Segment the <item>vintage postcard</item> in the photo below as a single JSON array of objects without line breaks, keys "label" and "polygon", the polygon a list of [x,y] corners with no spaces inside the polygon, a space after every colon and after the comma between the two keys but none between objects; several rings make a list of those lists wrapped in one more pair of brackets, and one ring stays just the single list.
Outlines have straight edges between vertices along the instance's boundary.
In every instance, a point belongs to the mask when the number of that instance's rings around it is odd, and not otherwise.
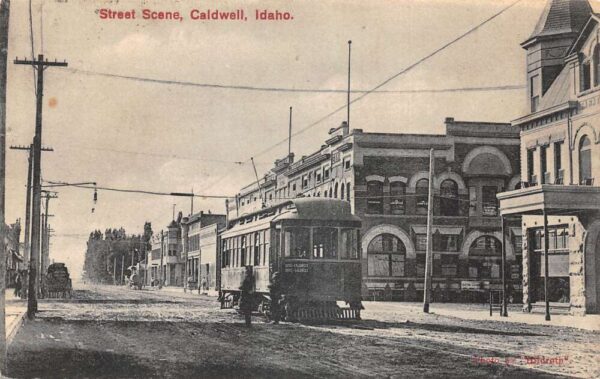
[{"label": "vintage postcard", "polygon": [[0,330],[0,374],[12,378],[239,378],[600,377],[600,215],[600,165],[600,0],[0,0]]}]

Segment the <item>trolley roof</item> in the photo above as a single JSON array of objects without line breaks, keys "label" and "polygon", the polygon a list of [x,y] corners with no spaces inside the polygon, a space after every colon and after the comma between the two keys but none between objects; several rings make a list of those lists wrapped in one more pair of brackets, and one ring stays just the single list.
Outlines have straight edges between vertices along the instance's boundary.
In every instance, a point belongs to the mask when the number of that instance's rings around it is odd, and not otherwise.
[{"label": "trolley roof", "polygon": [[223,239],[236,235],[249,233],[269,228],[271,223],[286,220],[311,220],[324,221],[347,222],[354,222],[358,223],[362,220],[352,214],[350,203],[342,200],[326,198],[316,198],[299,198],[281,203],[240,217],[232,221],[234,225],[222,234]]}]

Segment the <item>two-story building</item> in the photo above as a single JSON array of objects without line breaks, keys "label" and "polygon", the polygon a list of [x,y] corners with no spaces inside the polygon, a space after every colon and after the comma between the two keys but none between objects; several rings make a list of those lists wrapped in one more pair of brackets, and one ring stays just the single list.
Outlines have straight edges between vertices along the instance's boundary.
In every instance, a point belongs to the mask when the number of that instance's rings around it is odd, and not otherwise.
[{"label": "two-story building", "polygon": [[600,183],[594,180],[600,176],[600,16],[593,12],[587,0],[549,0],[532,34],[521,46],[527,51],[528,113],[512,123],[521,129],[521,175],[524,182],[520,189],[498,194],[502,215],[508,217],[515,215],[522,216],[523,254],[523,297],[525,310],[531,311],[537,305],[549,303],[551,307],[566,308],[573,314],[600,313]]},{"label": "two-story building", "polygon": [[187,284],[189,289],[196,289],[200,292],[215,294],[218,289],[215,288],[216,282],[217,236],[216,229],[225,225],[225,215],[207,213],[202,211],[188,217],[184,217],[181,222],[183,251],[182,255],[184,260],[187,272],[186,277]]},{"label": "two-story building", "polygon": [[[363,297],[368,298],[390,298],[400,300],[422,299],[425,261],[430,149],[434,148],[435,164],[434,183],[433,286],[435,299],[450,301],[482,301],[487,290],[501,286],[501,227],[495,194],[515,187],[520,183],[519,168],[519,128],[504,123],[462,122],[447,117],[445,135],[367,133],[359,129],[349,130],[346,123],[329,131],[329,136],[319,150],[296,161],[293,154],[275,162],[274,166],[259,182],[245,186],[228,206],[229,217],[238,217],[274,203],[299,196],[331,197],[349,201],[354,214],[362,218],[362,264]],[[506,229],[508,271],[510,270],[515,293],[521,293],[520,263],[521,229],[518,222]]]},{"label": "two-story building", "polygon": [[152,236],[151,243],[151,250],[148,268],[149,272],[147,276],[148,285],[155,283],[167,286],[183,286],[185,281],[184,276],[184,271],[185,261],[182,255],[182,232],[181,227],[182,215],[180,211],[177,220],[172,220],[165,230],[162,230]]}]

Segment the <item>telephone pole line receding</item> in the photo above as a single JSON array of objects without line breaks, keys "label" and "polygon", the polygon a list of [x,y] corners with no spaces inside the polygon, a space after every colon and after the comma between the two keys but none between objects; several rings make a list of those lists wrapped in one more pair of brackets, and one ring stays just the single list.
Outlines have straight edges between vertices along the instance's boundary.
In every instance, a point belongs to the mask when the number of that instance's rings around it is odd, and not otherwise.
[{"label": "telephone pole line receding", "polygon": [[40,271],[39,276],[39,283],[41,283],[41,279],[46,271],[48,266],[49,258],[49,248],[48,241],[49,243],[48,228],[48,217],[52,217],[49,213],[49,200],[58,198],[55,192],[47,191],[41,191],[44,192],[45,204],[45,212],[43,220],[43,228],[41,248]]},{"label": "telephone pole line receding", "polygon": [[27,312],[28,318],[32,319],[37,311],[37,288],[35,288],[37,274],[35,270],[40,258],[40,231],[41,199],[41,157],[42,135],[43,86],[43,73],[46,68],[52,66],[67,67],[67,62],[61,62],[44,60],[43,54],[39,54],[37,60],[23,60],[15,59],[13,63],[21,65],[30,65],[35,67],[37,71],[36,113],[35,133],[33,143],[33,175],[32,191],[33,189],[32,204],[31,259],[34,263],[31,268],[29,279],[29,286],[28,307]]},{"label": "telephone pole line receding", "polygon": [[[28,166],[27,185],[25,225],[24,234],[24,257],[25,261],[30,263],[30,236],[31,214],[31,198],[32,176],[32,156],[33,146],[32,144],[28,146],[10,146],[10,149],[15,150],[24,150],[28,151]],[[42,147],[42,151],[53,151],[53,149],[51,148]]]}]

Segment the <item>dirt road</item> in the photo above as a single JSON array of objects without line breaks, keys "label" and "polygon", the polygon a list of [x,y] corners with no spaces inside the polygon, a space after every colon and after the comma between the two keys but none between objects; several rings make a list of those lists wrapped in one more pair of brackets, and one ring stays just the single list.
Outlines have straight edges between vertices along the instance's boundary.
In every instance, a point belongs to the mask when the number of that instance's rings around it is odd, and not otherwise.
[{"label": "dirt road", "polygon": [[293,378],[316,377],[556,377],[566,376],[600,377],[598,362],[600,333],[567,328],[481,321],[467,321],[456,318],[423,314],[410,307],[395,307],[392,313],[385,306],[366,303],[365,320],[337,325],[266,324],[258,315],[251,329],[245,328],[241,317],[233,310],[221,310],[214,298],[163,291],[138,291],[106,286],[77,289],[73,301],[41,301],[37,320],[28,322],[19,332],[10,348],[8,374],[12,377],[165,377],[170,378],[193,377]]}]

